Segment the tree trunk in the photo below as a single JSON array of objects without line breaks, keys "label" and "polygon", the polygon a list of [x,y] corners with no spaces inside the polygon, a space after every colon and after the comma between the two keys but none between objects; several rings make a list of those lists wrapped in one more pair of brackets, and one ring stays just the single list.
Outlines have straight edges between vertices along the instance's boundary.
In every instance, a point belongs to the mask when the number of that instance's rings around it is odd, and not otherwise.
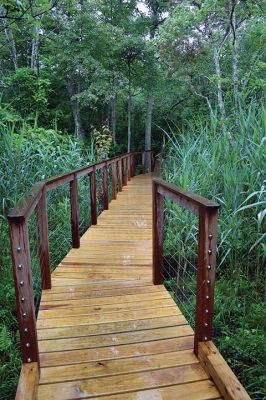
[{"label": "tree trunk", "polygon": [[237,30],[236,23],[236,17],[235,10],[232,17],[233,44],[232,42],[232,54],[233,74],[233,78],[234,98],[234,106],[235,122],[236,126],[239,126],[240,121],[239,120],[239,89],[238,68],[238,58],[237,49],[236,28]]},{"label": "tree trunk", "polygon": [[111,102],[111,121],[112,139],[114,144],[116,144],[116,117],[117,99],[117,95],[116,90],[117,80],[114,76],[113,81],[113,94]]},{"label": "tree trunk", "polygon": [[17,54],[16,47],[14,39],[12,30],[9,25],[7,20],[3,20],[2,23],[3,21],[4,30],[10,53],[11,59],[13,63],[14,68],[15,72],[18,67],[17,58]]},{"label": "tree trunk", "polygon": [[34,73],[37,77],[39,74],[39,28],[38,26],[34,24],[33,29],[32,47],[31,58],[31,68],[34,72]]},{"label": "tree trunk", "polygon": [[[145,138],[145,150],[151,150],[151,144],[152,124],[152,117],[153,105],[154,99],[152,94],[149,94],[147,100],[147,110],[146,119]],[[146,153],[146,171],[150,172],[151,153]]]},{"label": "tree trunk", "polygon": [[132,151],[131,150],[131,111],[132,105],[131,88],[131,64],[129,60],[128,64],[129,76],[129,82],[128,99],[128,152]]},{"label": "tree trunk", "polygon": [[225,126],[226,114],[225,107],[223,99],[222,90],[221,74],[220,61],[220,57],[219,52],[216,46],[214,46],[213,51],[214,61],[217,78],[217,90],[218,104],[220,112],[221,118],[221,123],[223,134],[226,134],[226,124]]},{"label": "tree trunk", "polygon": [[81,140],[85,140],[85,133],[82,127],[80,112],[80,104],[77,98],[74,98],[75,94],[76,95],[73,82],[70,77],[68,77],[67,82],[67,88],[70,100],[75,126],[75,136]]}]

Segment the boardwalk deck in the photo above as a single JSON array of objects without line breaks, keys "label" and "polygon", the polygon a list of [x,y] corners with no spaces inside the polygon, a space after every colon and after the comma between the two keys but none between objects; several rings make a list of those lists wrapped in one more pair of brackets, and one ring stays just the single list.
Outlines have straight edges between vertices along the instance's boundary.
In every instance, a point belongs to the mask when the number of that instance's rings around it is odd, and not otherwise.
[{"label": "boardwalk deck", "polygon": [[116,200],[110,203],[109,208],[100,215],[97,225],[92,227],[82,236],[80,249],[72,249],[52,274],[52,289],[43,291],[37,323],[41,372],[37,393],[37,400],[84,399],[89,398],[107,400],[150,400],[169,399],[195,400],[220,399],[221,395],[213,383],[205,373],[193,351],[193,331],[163,285],[152,285],[152,238],[151,175],[141,175],[130,180]]}]

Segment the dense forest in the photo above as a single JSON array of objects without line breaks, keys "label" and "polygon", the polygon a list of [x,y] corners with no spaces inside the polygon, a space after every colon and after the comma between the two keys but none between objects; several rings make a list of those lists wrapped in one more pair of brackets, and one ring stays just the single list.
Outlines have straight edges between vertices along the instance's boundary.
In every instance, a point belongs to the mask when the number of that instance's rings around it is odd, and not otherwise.
[{"label": "dense forest", "polygon": [[[1,201],[0,218],[1,237],[0,250],[0,398],[13,400],[20,369],[19,340],[8,233],[7,214],[22,194],[36,181],[82,166],[97,159],[99,146],[103,146],[108,156],[128,151],[150,149],[162,156],[164,179],[220,203],[215,327],[214,339],[218,347],[253,399],[261,400],[266,398],[265,362],[266,354],[265,261],[266,257],[265,160],[266,139],[265,80],[266,4],[264,0],[53,0],[2,0],[0,6],[0,197]],[[169,251],[175,242],[175,221],[170,212],[166,240]],[[52,262],[59,262],[67,249],[63,247]],[[64,225],[64,206],[56,217]]]}]

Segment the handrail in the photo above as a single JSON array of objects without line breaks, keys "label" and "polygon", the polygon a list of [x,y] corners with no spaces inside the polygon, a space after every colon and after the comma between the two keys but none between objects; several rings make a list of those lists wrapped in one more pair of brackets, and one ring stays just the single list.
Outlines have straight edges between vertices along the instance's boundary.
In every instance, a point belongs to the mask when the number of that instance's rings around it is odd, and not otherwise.
[{"label": "handrail", "polygon": [[[28,227],[28,220],[36,208],[38,229],[38,245],[42,282],[42,289],[51,289],[50,255],[49,251],[48,224],[46,197],[46,193],[66,183],[70,184],[70,196],[72,243],[73,248],[80,248],[78,198],[78,179],[83,176],[90,176],[91,221],[93,225],[97,224],[96,179],[96,170],[102,170],[103,174],[102,184],[104,209],[108,209],[108,166],[112,165],[112,199],[116,198],[118,182],[118,191],[122,191],[122,187],[135,175],[135,156],[142,155],[142,173],[146,172],[145,161],[147,152],[153,154],[151,150],[127,153],[71,171],[59,176],[50,178],[34,184],[28,193],[20,199],[16,206],[8,215],[14,280],[15,286],[17,311],[18,315],[22,359],[23,363],[39,363],[39,353],[38,346],[32,282],[31,263]],[[150,159],[150,171],[154,168],[153,155]]]},{"label": "handrail", "polygon": [[163,284],[163,237],[164,215],[164,199],[169,199],[191,212],[198,215],[199,228],[198,249],[197,285],[196,294],[195,329],[194,350],[197,355],[199,342],[211,340],[212,334],[212,324],[214,308],[214,292],[216,261],[217,230],[218,212],[220,205],[205,198],[168,183],[161,179],[153,178],[153,281],[155,285]]}]

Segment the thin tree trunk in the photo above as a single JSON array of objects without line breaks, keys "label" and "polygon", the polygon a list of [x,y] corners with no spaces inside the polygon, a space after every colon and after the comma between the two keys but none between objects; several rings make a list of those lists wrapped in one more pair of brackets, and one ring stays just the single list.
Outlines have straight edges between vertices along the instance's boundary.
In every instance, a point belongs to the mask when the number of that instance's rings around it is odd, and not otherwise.
[{"label": "thin tree trunk", "polygon": [[117,100],[117,95],[116,90],[117,80],[114,76],[113,81],[113,94],[111,102],[111,121],[112,137],[113,143],[116,144],[116,118]]},{"label": "thin tree trunk", "polygon": [[34,74],[38,76],[39,74],[39,28],[38,26],[34,24],[33,29],[32,47],[31,58],[31,68],[34,72]]},{"label": "thin tree trunk", "polygon": [[220,57],[219,52],[216,46],[214,46],[213,51],[214,61],[217,78],[217,90],[218,104],[220,112],[221,118],[221,123],[223,134],[226,134],[226,124],[225,126],[226,114],[225,107],[222,92],[221,71],[220,64]]},{"label": "thin tree trunk", "polygon": [[10,53],[11,59],[13,63],[14,68],[15,72],[18,67],[17,56],[17,54],[15,42],[13,35],[12,29],[10,27],[7,20],[3,20],[2,23],[3,21],[4,30]]},{"label": "thin tree trunk", "polygon": [[237,48],[236,27],[236,15],[234,10],[232,17],[232,29],[233,33],[232,54],[233,74],[234,101],[234,106],[235,122],[236,126],[239,126],[240,121],[239,120],[239,89],[238,68],[238,59]]},{"label": "thin tree trunk", "polygon": [[129,61],[128,65],[129,73],[129,83],[128,100],[128,152],[132,151],[131,150],[131,111],[132,105],[131,88],[131,65]]},{"label": "thin tree trunk", "polygon": [[[145,150],[151,150],[151,145],[152,125],[152,115],[154,99],[152,94],[151,93],[148,97],[147,102],[146,125],[145,130]],[[151,153],[147,153],[146,156],[146,171],[150,172],[150,169]]]},{"label": "thin tree trunk", "polygon": [[75,95],[74,85],[73,82],[70,77],[68,77],[67,82],[67,88],[70,100],[75,126],[75,136],[81,140],[85,140],[85,135],[84,131],[82,127],[80,112],[80,104],[78,100],[79,99],[73,98]]}]

